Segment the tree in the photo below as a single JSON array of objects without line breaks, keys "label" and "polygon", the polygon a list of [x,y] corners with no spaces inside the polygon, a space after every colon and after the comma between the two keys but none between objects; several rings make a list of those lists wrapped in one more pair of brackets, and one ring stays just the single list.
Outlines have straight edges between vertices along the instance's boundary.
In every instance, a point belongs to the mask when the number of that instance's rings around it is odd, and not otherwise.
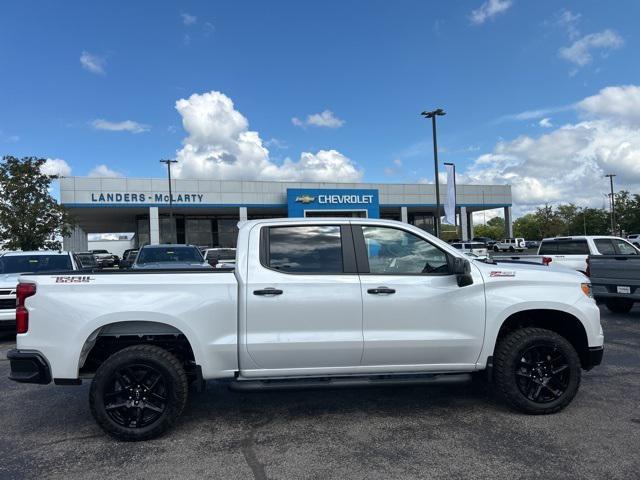
[{"label": "tree", "polygon": [[42,173],[41,168],[46,160],[41,158],[33,157],[16,158],[12,156],[4,156],[0,165],[0,242],[5,242],[4,249],[34,250],[43,249],[61,249],[61,244],[55,237],[70,235],[73,222],[65,208],[57,203],[51,196],[49,192],[51,181],[59,177]]},{"label": "tree", "polygon": [[540,234],[540,227],[538,219],[535,214],[529,213],[515,220],[513,226],[515,237],[521,237],[530,240],[537,240],[541,239]]}]

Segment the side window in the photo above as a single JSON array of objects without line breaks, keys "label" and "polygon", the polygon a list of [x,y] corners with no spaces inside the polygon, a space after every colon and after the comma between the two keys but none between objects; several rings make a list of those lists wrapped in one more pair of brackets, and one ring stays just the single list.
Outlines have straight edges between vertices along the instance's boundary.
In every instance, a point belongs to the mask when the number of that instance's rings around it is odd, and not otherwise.
[{"label": "side window", "polygon": [[599,253],[603,255],[615,255],[616,253],[613,245],[610,239],[595,239],[594,242]]},{"label": "side window", "polygon": [[427,241],[417,236],[399,229],[373,226],[363,226],[362,230],[367,252],[370,273],[377,274],[445,274],[449,272],[447,258],[445,253]]},{"label": "side window", "polygon": [[558,253],[558,242],[556,241],[543,241],[540,246],[539,253],[541,255],[554,255]]},{"label": "side window", "polygon": [[631,245],[627,242],[623,240],[618,239],[614,239],[612,242],[617,254],[624,255],[637,255],[638,251]]},{"label": "side window", "polygon": [[586,240],[571,240],[567,241],[559,241],[557,246],[558,250],[557,254],[574,255],[586,255],[590,254],[588,245]]},{"label": "side window", "polygon": [[269,227],[268,236],[268,252],[265,261],[266,266],[287,273],[322,273],[326,274],[343,273],[342,248],[340,227],[331,225],[312,226]]}]

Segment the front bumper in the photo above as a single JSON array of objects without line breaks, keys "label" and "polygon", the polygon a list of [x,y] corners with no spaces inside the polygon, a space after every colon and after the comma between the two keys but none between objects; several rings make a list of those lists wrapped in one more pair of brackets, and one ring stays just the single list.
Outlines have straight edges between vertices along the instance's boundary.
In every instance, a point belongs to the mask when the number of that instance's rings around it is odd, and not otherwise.
[{"label": "front bumper", "polygon": [[47,384],[51,382],[51,374],[49,366],[45,358],[41,353],[34,351],[21,351],[16,349],[12,349],[6,354],[10,362],[10,369],[9,379],[17,382],[24,383]]},{"label": "front bumper", "polygon": [[601,365],[604,351],[604,346],[600,346],[598,347],[589,347],[586,358],[585,364],[582,365],[583,369],[589,370],[596,366]]}]

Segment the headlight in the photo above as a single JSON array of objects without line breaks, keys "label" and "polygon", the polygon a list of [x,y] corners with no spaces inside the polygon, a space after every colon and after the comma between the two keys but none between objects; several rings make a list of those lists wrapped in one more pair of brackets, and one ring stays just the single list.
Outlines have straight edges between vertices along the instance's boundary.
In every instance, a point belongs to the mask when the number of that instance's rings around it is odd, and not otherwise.
[{"label": "headlight", "polygon": [[590,298],[593,298],[592,290],[591,285],[590,283],[581,283],[581,289],[584,294]]}]

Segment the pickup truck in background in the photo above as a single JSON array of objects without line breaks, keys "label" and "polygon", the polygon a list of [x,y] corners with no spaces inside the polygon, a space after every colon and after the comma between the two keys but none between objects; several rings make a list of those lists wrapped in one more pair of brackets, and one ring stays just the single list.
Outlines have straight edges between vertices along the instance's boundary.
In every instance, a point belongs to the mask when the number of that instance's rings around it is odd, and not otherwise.
[{"label": "pickup truck in background", "polygon": [[632,309],[635,302],[640,302],[640,255],[590,255],[588,259],[588,274],[592,284],[593,294],[596,300],[604,302],[608,309],[614,313],[627,313]]},{"label": "pickup truck in background", "polygon": [[333,218],[288,219],[253,220],[241,223],[238,236],[235,269],[99,271],[88,275],[71,272],[22,276],[17,291],[19,314],[17,348],[8,353],[11,380],[28,383],[75,385],[92,378],[89,401],[93,417],[107,433],[127,441],[154,438],[174,424],[186,405],[190,382],[201,388],[207,379],[222,381],[238,390],[447,382],[482,374],[493,380],[509,406],[528,414],[550,414],[564,409],[578,392],[582,370],[601,364],[604,340],[599,312],[586,277],[568,269],[556,271],[544,266],[488,263],[467,259],[463,253],[415,226],[389,220]]},{"label": "pickup truck in background", "polygon": [[71,271],[78,270],[82,268],[77,258],[71,252],[45,251],[8,251],[0,254],[0,331],[14,330],[16,326],[16,290],[20,275],[24,273],[34,273],[65,270]]},{"label": "pickup truck in background", "polygon": [[581,272],[587,274],[587,259],[589,256],[604,255],[636,255],[640,254],[640,250],[636,249],[633,245],[626,240],[618,237],[608,236],[573,236],[569,237],[564,237],[546,238],[542,240],[538,250],[538,256],[542,256],[550,258],[553,266],[564,266]]}]

